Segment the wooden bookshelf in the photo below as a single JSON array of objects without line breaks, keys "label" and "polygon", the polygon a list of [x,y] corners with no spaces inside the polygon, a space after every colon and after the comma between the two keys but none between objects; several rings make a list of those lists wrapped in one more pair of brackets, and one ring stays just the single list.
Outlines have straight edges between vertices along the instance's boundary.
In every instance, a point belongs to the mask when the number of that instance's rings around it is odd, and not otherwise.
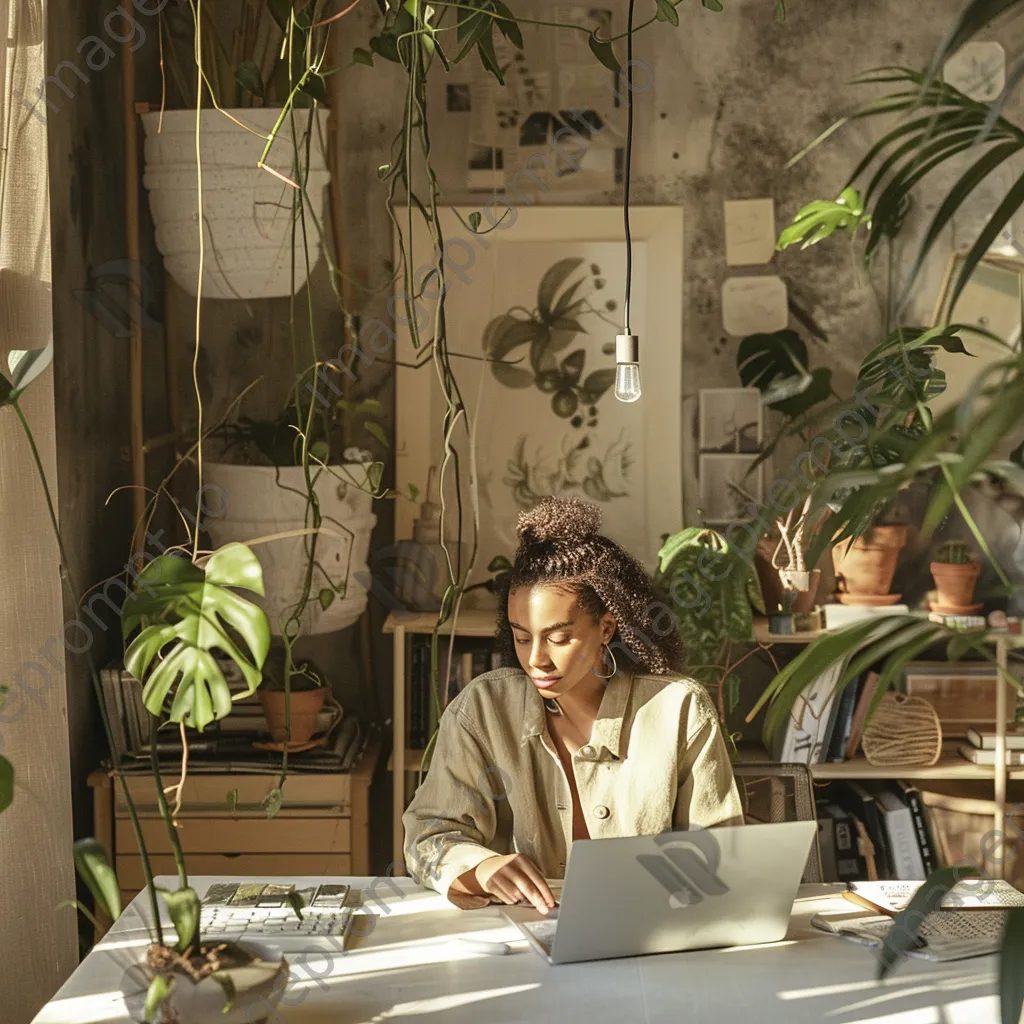
[{"label": "wooden bookshelf", "polygon": [[[437,612],[418,613],[390,613],[382,630],[393,637],[393,668],[392,753],[388,760],[388,768],[392,773],[392,799],[393,861],[389,873],[400,875],[405,874],[403,843],[404,837],[402,819],[406,804],[406,783],[408,775],[418,772],[424,751],[408,747],[408,709],[406,696],[407,678],[407,641],[411,635],[429,635],[434,631],[437,621]],[[454,636],[472,638],[494,638],[496,629],[496,607],[484,608],[468,608],[460,610],[454,626]],[[453,624],[450,620],[441,627],[440,634],[447,637],[453,633]]]}]

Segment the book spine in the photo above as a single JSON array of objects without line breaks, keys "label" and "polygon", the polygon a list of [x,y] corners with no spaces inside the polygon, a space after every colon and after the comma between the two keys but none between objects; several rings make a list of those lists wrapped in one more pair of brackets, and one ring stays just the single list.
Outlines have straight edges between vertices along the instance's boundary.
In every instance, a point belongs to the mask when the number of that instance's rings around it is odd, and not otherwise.
[{"label": "book spine", "polygon": [[818,825],[818,833],[819,849],[822,865],[823,882],[839,882],[836,858],[835,841],[835,823],[831,817],[824,815],[819,818]]},{"label": "book spine", "polygon": [[841,762],[845,755],[845,748],[849,738],[858,690],[859,680],[854,680],[847,684],[838,702],[838,708],[829,739],[825,760],[829,762]]},{"label": "book spine", "polygon": [[922,880],[925,875],[924,868],[909,807],[898,808],[886,808],[885,819],[895,874],[898,879],[904,881]]},{"label": "book spine", "polygon": [[939,867],[929,827],[925,809],[918,790],[912,787],[905,787],[904,792],[910,811],[924,870],[924,876],[927,877]]},{"label": "book spine", "polygon": [[846,816],[834,819],[835,843],[835,851],[838,881],[854,881],[862,877],[866,872],[866,867],[861,860],[857,851],[857,838],[855,828],[850,819]]},{"label": "book spine", "polygon": [[100,676],[104,697],[105,706],[110,724],[112,742],[117,756],[122,759],[127,751],[127,745],[124,721],[124,711],[118,670],[108,669],[101,670]]}]

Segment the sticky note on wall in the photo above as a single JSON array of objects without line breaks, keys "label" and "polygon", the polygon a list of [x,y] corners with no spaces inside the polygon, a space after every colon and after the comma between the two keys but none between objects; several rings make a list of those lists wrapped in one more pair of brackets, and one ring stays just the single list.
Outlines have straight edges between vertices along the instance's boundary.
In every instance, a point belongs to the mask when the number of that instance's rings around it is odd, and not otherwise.
[{"label": "sticky note on wall", "polygon": [[738,266],[766,264],[771,260],[775,250],[776,235],[774,200],[770,198],[724,201],[726,259],[728,266]]},{"label": "sticky note on wall", "polygon": [[785,282],[778,276],[729,277],[722,286],[722,313],[724,330],[731,335],[742,337],[755,333],[767,333],[782,330],[788,326],[788,295]]}]

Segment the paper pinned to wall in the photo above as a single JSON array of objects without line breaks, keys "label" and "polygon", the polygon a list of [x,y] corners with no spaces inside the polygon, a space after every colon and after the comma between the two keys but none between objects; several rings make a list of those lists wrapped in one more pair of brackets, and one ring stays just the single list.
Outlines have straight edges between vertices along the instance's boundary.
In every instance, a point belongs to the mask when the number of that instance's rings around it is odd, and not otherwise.
[{"label": "paper pinned to wall", "polygon": [[774,201],[771,197],[741,200],[724,200],[726,259],[729,266],[768,264],[774,254],[776,238]]},{"label": "paper pinned to wall", "polygon": [[562,2],[551,9],[554,19],[568,25],[579,25],[584,31],[562,28],[541,33],[533,25],[523,24],[524,48],[521,52],[499,33],[494,33],[496,59],[505,81],[504,88],[476,61],[467,98],[451,97],[469,112],[470,150],[467,165],[467,183],[470,191],[498,191],[523,170],[533,188],[564,193],[609,190],[621,180],[622,132],[618,124],[615,74],[597,63],[587,44],[587,33],[595,27],[605,38],[613,33],[612,10]]},{"label": "paper pinned to wall", "polygon": [[724,329],[730,334],[741,337],[756,333],[768,333],[785,329],[788,324],[788,295],[785,283],[779,276],[729,277],[722,286],[722,312]]}]

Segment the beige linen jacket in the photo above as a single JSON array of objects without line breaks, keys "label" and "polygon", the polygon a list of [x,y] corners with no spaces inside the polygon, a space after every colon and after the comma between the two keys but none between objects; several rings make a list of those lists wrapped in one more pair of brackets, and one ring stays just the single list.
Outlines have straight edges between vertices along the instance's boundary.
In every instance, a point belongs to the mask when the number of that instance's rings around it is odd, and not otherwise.
[{"label": "beige linen jacket", "polygon": [[[405,865],[413,879],[446,895],[454,879],[489,857],[519,851],[533,860],[546,878],[563,878],[572,834],[572,799],[567,777],[546,727],[543,699],[530,678],[520,669],[504,668],[485,673],[468,684],[443,712],[429,770],[403,817]],[[589,743],[573,758],[573,772],[591,838],[649,835],[692,827],[742,824],[741,805],[715,709],[704,687],[691,680],[664,676],[619,674],[607,683]]]}]

